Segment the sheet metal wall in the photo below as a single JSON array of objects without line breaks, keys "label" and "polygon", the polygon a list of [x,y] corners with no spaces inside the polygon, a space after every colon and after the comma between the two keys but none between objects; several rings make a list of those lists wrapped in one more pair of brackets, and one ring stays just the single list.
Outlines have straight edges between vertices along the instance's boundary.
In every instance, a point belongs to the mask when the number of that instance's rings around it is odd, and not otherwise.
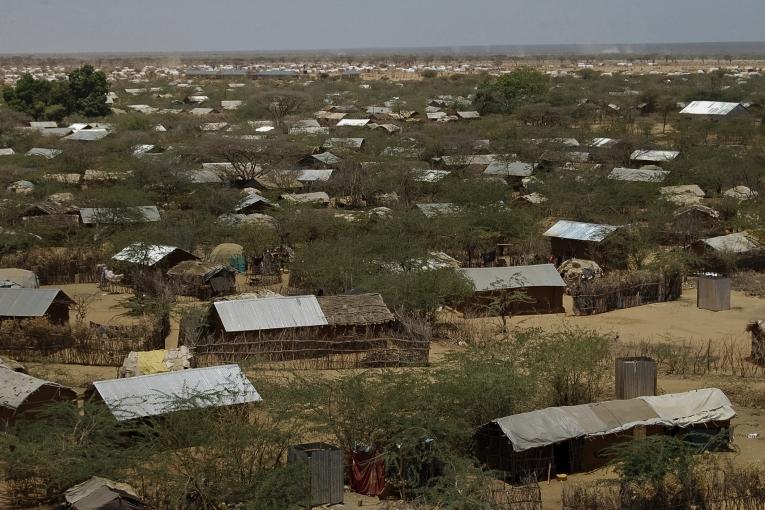
[{"label": "sheet metal wall", "polygon": [[615,366],[615,395],[617,399],[630,399],[642,396],[655,396],[657,385],[657,364],[652,358],[637,357],[635,358],[617,358]]},{"label": "sheet metal wall", "polygon": [[312,506],[343,503],[344,480],[343,459],[343,452],[337,447],[323,443],[309,443],[290,447],[288,455],[288,463],[307,462],[310,470],[310,478],[308,491],[309,506]]},{"label": "sheet metal wall", "polygon": [[718,311],[729,310],[731,306],[731,280],[728,278],[721,278],[699,277],[697,285],[697,307],[704,310]]}]

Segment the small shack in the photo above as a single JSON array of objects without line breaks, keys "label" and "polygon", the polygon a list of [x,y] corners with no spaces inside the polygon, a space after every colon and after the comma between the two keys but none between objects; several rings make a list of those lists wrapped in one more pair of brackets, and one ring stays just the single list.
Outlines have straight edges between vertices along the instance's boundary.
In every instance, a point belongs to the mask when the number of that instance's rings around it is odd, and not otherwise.
[{"label": "small shack", "polygon": [[604,224],[596,224],[565,220],[559,220],[542,235],[550,239],[552,255],[562,259],[575,258],[593,260],[598,260],[598,249],[620,226]]},{"label": "small shack", "polygon": [[52,288],[0,288],[0,320],[7,319],[28,319],[38,317],[46,317],[52,324],[66,324],[69,320],[69,309],[75,302],[60,289]]},{"label": "small shack", "polygon": [[657,392],[657,364],[655,360],[647,357],[627,357],[625,358],[617,358],[615,365],[615,387],[616,399],[621,400],[630,399],[645,396],[655,396]]},{"label": "small shack", "polygon": [[236,291],[236,270],[229,266],[196,260],[185,260],[170,268],[166,273],[170,281],[177,284],[179,294],[196,297],[203,300],[211,297],[230,294]]},{"label": "small shack", "polygon": [[83,482],[68,489],[65,493],[65,499],[70,508],[76,510],[149,510],[149,506],[142,501],[133,487],[125,483],[117,482],[104,478],[94,476]]},{"label": "small shack", "polygon": [[563,313],[563,295],[566,285],[553,264],[541,264],[540,265],[459,269],[458,272],[470,282],[475,290],[473,298],[458,306],[467,315],[489,316],[494,315]]},{"label": "small shack", "polygon": [[731,296],[732,282],[730,278],[715,274],[705,274],[698,277],[697,282],[697,308],[706,310],[719,311],[730,310],[731,306]]},{"label": "small shack", "polygon": [[687,392],[654,396],[644,396],[627,400],[617,400],[565,407],[553,407],[497,419],[479,428],[475,435],[477,457],[489,468],[504,471],[511,480],[521,480],[528,477],[540,479],[550,474],[590,471],[606,464],[610,459],[602,453],[608,448],[629,439],[651,435],[672,435],[694,432],[712,435],[730,428],[730,420],[736,415],[725,393],[716,388],[706,388]]},{"label": "small shack", "polygon": [[288,464],[305,463],[310,474],[306,491],[306,506],[310,508],[314,506],[342,504],[344,496],[344,481],[343,452],[340,448],[324,443],[309,443],[290,447],[288,457]]},{"label": "small shack", "polygon": [[111,258],[129,269],[156,269],[164,272],[180,263],[180,262],[198,259],[194,255],[182,249],[172,246],[147,244],[141,243],[133,243],[123,249]]},{"label": "small shack", "polygon": [[122,421],[159,416],[173,412],[192,409],[221,407],[254,403],[263,400],[237,364],[208,367],[117,379],[95,381],[87,396],[104,403],[117,421]]},{"label": "small shack", "polygon": [[11,369],[2,367],[0,371],[0,428],[5,427],[13,423],[17,417],[24,413],[33,412],[48,404],[57,402],[76,401],[77,395],[75,391],[67,387],[31,376]]}]

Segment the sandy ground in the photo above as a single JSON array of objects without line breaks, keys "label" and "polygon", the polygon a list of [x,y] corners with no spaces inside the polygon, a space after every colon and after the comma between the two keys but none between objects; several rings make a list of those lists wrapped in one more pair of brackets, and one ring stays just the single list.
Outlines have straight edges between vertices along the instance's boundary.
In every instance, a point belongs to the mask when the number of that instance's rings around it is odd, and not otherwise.
[{"label": "sandy ground", "polygon": [[[587,327],[618,336],[618,342],[667,341],[702,342],[733,342],[743,347],[749,345],[750,338],[744,330],[746,323],[756,318],[765,318],[765,299],[749,297],[737,291],[732,294],[733,309],[721,313],[696,309],[694,288],[684,291],[681,300],[615,311],[593,316],[574,316],[571,312],[571,299],[567,296],[563,298],[567,313],[539,316],[520,316],[509,319],[509,327],[539,327],[544,329],[557,330],[568,327]],[[733,402],[738,414],[733,421],[737,463],[746,464],[765,459],[765,439],[747,439],[747,433],[758,432],[765,438],[765,381],[721,376],[704,377],[659,377],[659,393],[672,393],[713,386],[722,388]],[[124,316],[125,308],[120,304],[129,294],[112,294],[100,292],[94,284],[61,285],[69,295],[95,295],[88,308],[87,320],[110,324],[128,323],[134,319]],[[81,389],[90,381],[116,377],[116,368],[27,363],[27,367],[32,374]],[[561,489],[567,484],[593,480],[613,476],[609,469],[601,469],[593,472],[571,475],[566,482],[541,482],[541,486],[545,508],[560,508]],[[347,492],[345,507],[404,508],[401,503],[385,502]],[[468,326],[483,334],[492,335],[500,325],[498,319],[482,318],[466,320]],[[445,353],[461,348],[453,342],[435,342],[431,349],[431,362],[438,363]],[[174,317],[172,331],[166,342],[168,348],[177,344],[177,321]],[[445,312],[439,319],[449,322],[464,322],[456,313]],[[280,377],[286,374],[259,371],[253,378],[255,382],[266,377]],[[339,376],[339,371],[325,371],[328,377]]]}]

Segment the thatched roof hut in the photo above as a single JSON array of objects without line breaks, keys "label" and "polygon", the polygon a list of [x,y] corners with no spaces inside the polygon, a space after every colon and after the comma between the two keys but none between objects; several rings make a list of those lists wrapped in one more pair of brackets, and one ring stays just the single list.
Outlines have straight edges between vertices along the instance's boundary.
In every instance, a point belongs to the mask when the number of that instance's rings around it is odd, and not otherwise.
[{"label": "thatched roof hut", "polygon": [[329,325],[340,326],[363,325],[384,324],[395,320],[394,314],[388,309],[380,294],[360,294],[356,295],[321,296],[316,298]]},{"label": "thatched roof hut", "polygon": [[223,243],[216,246],[208,256],[207,261],[218,264],[231,266],[241,272],[246,271],[246,263],[244,255],[244,250],[241,245],[233,243]]},{"label": "thatched roof hut", "polygon": [[181,294],[197,296],[201,298],[230,293],[236,291],[236,270],[230,266],[197,260],[185,260],[172,267],[166,273],[170,280],[179,283]]}]

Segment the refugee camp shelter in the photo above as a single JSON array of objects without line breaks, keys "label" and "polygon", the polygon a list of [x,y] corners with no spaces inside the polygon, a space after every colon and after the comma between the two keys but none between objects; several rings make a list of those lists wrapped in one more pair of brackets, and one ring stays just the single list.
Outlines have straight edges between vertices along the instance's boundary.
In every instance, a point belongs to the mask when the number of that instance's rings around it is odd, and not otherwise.
[{"label": "refugee camp shelter", "polygon": [[130,485],[95,476],[68,489],[65,493],[65,499],[70,508],[77,510],[149,510],[149,506],[142,501],[135,490]]},{"label": "refugee camp shelter", "polygon": [[68,295],[58,288],[0,288],[0,320],[7,319],[27,319],[39,317],[45,317],[53,324],[66,324],[69,320],[69,307],[75,303]]},{"label": "refugee camp shelter", "polygon": [[667,435],[692,432],[712,434],[729,428],[735,413],[726,395],[716,387],[657,396],[643,396],[627,400],[617,400],[573,406],[547,408],[497,419],[481,427],[476,434],[476,453],[479,459],[490,468],[505,471],[510,478],[518,480],[528,476],[540,478],[547,475],[549,469],[551,474],[587,471],[600,467],[609,461],[608,457],[602,454],[604,449],[630,439],[660,434]]},{"label": "refugee camp shelter", "polygon": [[458,269],[458,272],[470,282],[475,290],[474,297],[459,306],[466,314],[484,316],[516,314],[526,313],[530,314],[563,313],[563,295],[566,285],[554,265],[550,264],[501,267],[471,268]]},{"label": "refugee camp shelter", "polygon": [[669,173],[669,171],[649,169],[636,169],[617,167],[612,170],[608,176],[608,179],[629,182],[662,182]]},{"label": "refugee camp shelter", "polygon": [[8,368],[0,367],[0,429],[14,422],[15,418],[23,413],[36,411],[48,404],[58,402],[76,400],[77,396],[75,391],[64,386],[28,375]]},{"label": "refugee camp shelter", "polygon": [[81,221],[85,225],[108,224],[129,224],[161,221],[160,214],[157,206],[135,206],[137,207],[113,208],[80,208],[79,212]]},{"label": "refugee camp shelter", "polygon": [[247,266],[244,254],[244,250],[242,246],[234,243],[223,243],[216,246],[207,257],[207,261],[222,265],[227,265],[232,267],[241,273],[245,272]]},{"label": "refugee camp shelter", "polygon": [[0,268],[0,288],[22,288],[35,289],[40,287],[38,276],[34,272],[27,270],[15,268]]},{"label": "refugee camp shelter", "polygon": [[552,254],[557,257],[570,258],[595,259],[593,255],[597,253],[599,245],[607,240],[609,236],[621,227],[607,224],[596,224],[565,220],[559,220],[542,235],[550,238]]},{"label": "refugee camp shelter", "polygon": [[95,381],[89,396],[103,402],[117,421],[122,421],[159,416],[169,413],[184,410],[221,407],[253,403],[261,401],[261,397],[238,365],[222,365],[209,367],[109,380]]},{"label": "refugee camp shelter", "polygon": [[267,199],[256,193],[251,193],[240,201],[234,208],[234,213],[246,214],[258,212],[263,212],[274,207],[274,205]]},{"label": "refugee camp shelter", "polygon": [[679,156],[680,152],[673,150],[636,150],[631,153],[630,158],[633,161],[639,163],[645,163],[650,164],[661,163],[674,160]]},{"label": "refugee camp shelter", "polygon": [[749,113],[747,109],[740,103],[715,101],[693,101],[680,111],[680,115],[686,115],[692,118],[701,118],[713,120],[721,120],[739,117]]},{"label": "refugee camp shelter", "polygon": [[765,232],[761,230],[748,230],[730,234],[702,239],[694,243],[692,247],[697,255],[707,257],[707,270],[724,270],[725,259],[735,256],[738,266],[743,268],[760,269],[765,267]]},{"label": "refugee camp shelter", "polygon": [[171,267],[166,273],[170,281],[178,284],[180,294],[197,297],[201,299],[208,299],[213,296],[226,295],[236,291],[236,270],[230,266],[197,260],[185,260]]},{"label": "refugee camp shelter", "polygon": [[402,328],[379,294],[362,293],[330,296],[303,295],[299,296],[236,297],[213,302],[208,317],[208,342],[195,346],[195,355],[200,364],[247,359],[274,361],[302,359],[324,359],[327,363],[354,364],[375,353],[380,355],[394,351],[406,358],[399,361],[421,362],[427,360],[428,342],[418,340],[411,331]]},{"label": "refugee camp shelter", "polygon": [[165,271],[181,262],[189,260],[197,260],[196,256],[182,249],[172,246],[147,244],[141,243],[133,243],[123,249],[112,257],[112,259],[129,267],[133,267],[156,268]]}]

